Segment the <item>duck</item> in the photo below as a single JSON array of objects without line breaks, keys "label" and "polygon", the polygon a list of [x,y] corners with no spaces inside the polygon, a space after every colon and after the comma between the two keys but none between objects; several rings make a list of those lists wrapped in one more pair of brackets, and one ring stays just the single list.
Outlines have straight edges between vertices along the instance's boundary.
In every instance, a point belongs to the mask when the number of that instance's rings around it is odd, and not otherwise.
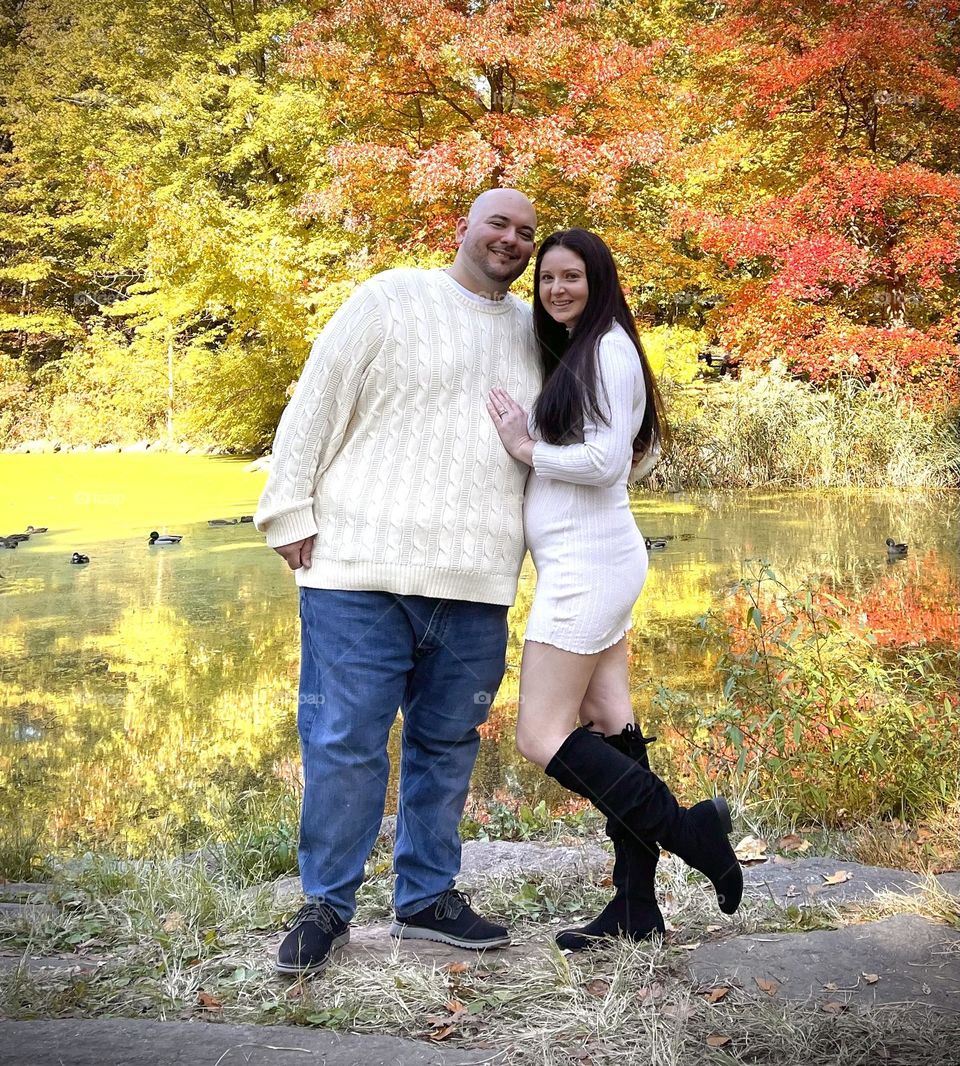
[{"label": "duck", "polygon": [[159,534],[157,531],[152,531],[149,535],[149,543],[151,546],[156,545],[170,545],[180,543],[182,539],[182,535]]},{"label": "duck", "polygon": [[662,550],[666,548],[667,542],[665,538],[654,538],[644,537],[645,545],[648,551],[655,550]]},{"label": "duck", "polygon": [[0,536],[0,547],[11,549],[16,549],[20,542],[18,538],[14,537]]},{"label": "duck", "polygon": [[251,523],[255,520],[253,515],[241,515],[240,518],[240,523],[244,524],[245,523]]},{"label": "duck", "polygon": [[89,556],[75,551],[70,560],[71,564],[84,564],[89,563]]},{"label": "duck", "polygon": [[891,558],[901,558],[907,555],[908,551],[908,544],[903,542],[897,542],[891,537],[887,537],[885,542],[887,549],[888,556]]},{"label": "duck", "polygon": [[2,539],[8,542],[13,542],[15,543],[24,542],[30,539],[30,535],[29,531],[24,533],[16,533],[4,536]]},{"label": "duck", "polygon": [[46,533],[49,532],[48,527],[35,527],[32,525],[27,525],[26,530],[26,535]]},{"label": "duck", "polygon": [[219,518],[208,520],[207,524],[214,527],[225,526],[238,525],[240,520],[236,518],[226,519]]}]

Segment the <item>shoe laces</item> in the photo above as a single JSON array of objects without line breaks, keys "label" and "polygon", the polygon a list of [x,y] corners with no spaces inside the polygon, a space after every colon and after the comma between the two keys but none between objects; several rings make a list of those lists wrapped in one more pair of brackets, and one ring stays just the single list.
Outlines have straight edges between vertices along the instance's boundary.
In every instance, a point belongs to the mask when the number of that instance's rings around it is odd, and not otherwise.
[{"label": "shoe laces", "polygon": [[307,902],[285,926],[286,930],[292,930],[310,921],[317,922],[325,932],[333,932],[335,923],[339,923],[339,918],[329,904],[316,902]]},{"label": "shoe laces", "polygon": [[435,914],[438,921],[448,918],[455,920],[464,908],[470,906],[470,897],[462,891],[451,889],[443,893],[438,898],[435,904]]}]

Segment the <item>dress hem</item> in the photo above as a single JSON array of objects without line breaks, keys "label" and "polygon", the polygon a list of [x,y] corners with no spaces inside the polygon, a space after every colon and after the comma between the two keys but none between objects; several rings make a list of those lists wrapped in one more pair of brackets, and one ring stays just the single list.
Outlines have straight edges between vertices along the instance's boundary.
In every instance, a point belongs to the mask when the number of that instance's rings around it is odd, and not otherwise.
[{"label": "dress hem", "polygon": [[598,653],[608,649],[620,641],[633,627],[629,625],[619,635],[612,639],[603,643],[599,646],[591,649],[575,648],[563,645],[554,640],[548,640],[540,639],[535,636],[531,637],[524,635],[524,642],[528,642],[539,643],[554,647],[558,649],[576,654],[581,654],[585,655]]}]

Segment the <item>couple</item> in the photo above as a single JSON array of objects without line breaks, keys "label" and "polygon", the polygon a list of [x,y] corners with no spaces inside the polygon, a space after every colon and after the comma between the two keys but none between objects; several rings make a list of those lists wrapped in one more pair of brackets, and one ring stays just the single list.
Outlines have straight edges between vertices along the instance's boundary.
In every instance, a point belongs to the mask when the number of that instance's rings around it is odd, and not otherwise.
[{"label": "couple", "polygon": [[458,829],[485,719],[504,672],[508,621],[526,546],[539,574],[523,650],[517,735],[519,752],[603,812],[615,851],[614,898],[588,926],[558,934],[560,947],[576,951],[608,935],[642,939],[664,929],[653,883],[661,844],[712,880],[721,909],[732,914],[743,894],[740,867],[728,840],[730,816],[723,800],[707,800],[685,810],[649,767],[642,732],[634,725],[629,693],[625,634],[646,574],[646,548],[629,509],[626,484],[633,460],[655,453],[665,430],[652,377],[605,243],[586,230],[566,230],[546,238],[536,258],[533,323],[527,306],[507,292],[535,251],[536,214],[530,200],[514,189],[483,192],[456,226],[457,254],[450,269],[391,269],[358,286],[320,333],[277,431],[271,468],[255,521],[296,574],[300,597],[301,663],[298,719],[304,774],[299,860],[305,903],[280,946],[276,968],[287,974],[318,973],[348,937],[355,896],[380,826],[389,774],[387,735],[400,707],[403,721],[396,841],[393,937],[423,938],[475,949],[508,945],[509,930],[478,915],[455,885],[461,857]]}]

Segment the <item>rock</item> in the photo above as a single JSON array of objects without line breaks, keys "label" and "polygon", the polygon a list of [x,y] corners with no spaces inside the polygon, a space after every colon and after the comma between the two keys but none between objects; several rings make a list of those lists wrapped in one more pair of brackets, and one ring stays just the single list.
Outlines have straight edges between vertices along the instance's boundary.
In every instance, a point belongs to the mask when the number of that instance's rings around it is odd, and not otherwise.
[{"label": "rock", "polygon": [[125,1066],[267,1066],[457,1066],[482,1063],[497,1064],[502,1059],[488,1050],[473,1052],[441,1049],[432,1044],[383,1036],[338,1035],[327,1030],[305,1027],[244,1025],[114,1018],[86,1020],[73,1019],[24,1021],[5,1021],[0,1028],[0,1066],[102,1066],[121,1063]]},{"label": "rock", "polygon": [[767,997],[757,984],[757,979],[777,983],[772,997],[811,1003],[821,1008],[827,1001],[864,1007],[903,1002],[957,1011],[960,985],[960,930],[912,915],[899,915],[885,920],[826,931],[746,935],[695,949],[688,963],[692,978],[702,986],[737,982],[747,995]]},{"label": "rock", "polygon": [[19,900],[31,897],[46,897],[52,892],[53,886],[45,883],[29,882],[0,882],[0,899],[7,900]]},{"label": "rock", "polygon": [[[456,886],[470,892],[482,889],[487,883],[509,877],[524,879],[547,874],[556,874],[582,879],[591,879],[606,872],[612,860],[604,850],[596,845],[573,847],[526,842],[494,841],[468,841],[463,844],[461,869]],[[281,877],[268,886],[252,886],[246,893],[254,894],[266,887],[273,895],[274,907],[283,910],[294,910],[303,900],[299,877]],[[381,834],[389,839],[391,831],[395,833],[395,824],[388,816],[381,827]]]},{"label": "rock", "polygon": [[[893,869],[864,865],[837,859],[816,857],[785,860],[779,856],[766,863],[746,867],[744,871],[745,893],[755,899],[772,899],[780,906],[798,906],[813,903],[847,903],[868,901],[879,892],[893,892],[906,895],[920,895],[924,879],[921,875]],[[941,875],[940,884],[947,892],[960,892],[960,874]],[[847,873],[850,878],[835,884],[827,883],[839,873]]]},{"label": "rock", "polygon": [[17,923],[24,921],[30,921],[36,918],[56,913],[56,908],[48,904],[23,903],[19,902],[0,902],[0,924]]},{"label": "rock", "polygon": [[0,954],[0,974],[23,972],[33,974],[54,971],[69,976],[91,974],[105,964],[105,960],[74,956],[60,957],[47,957],[24,954]]},{"label": "rock", "polygon": [[467,841],[462,848],[461,872],[458,878],[458,886],[473,889],[481,888],[487,882],[509,876],[522,875],[526,877],[545,874],[560,874],[579,879],[590,879],[606,871],[612,859],[601,847],[592,844],[574,848],[540,843],[501,841]]},{"label": "rock", "polygon": [[61,446],[59,441],[37,439],[24,442],[20,445],[14,450],[21,453],[38,454],[50,454],[60,450]]}]

